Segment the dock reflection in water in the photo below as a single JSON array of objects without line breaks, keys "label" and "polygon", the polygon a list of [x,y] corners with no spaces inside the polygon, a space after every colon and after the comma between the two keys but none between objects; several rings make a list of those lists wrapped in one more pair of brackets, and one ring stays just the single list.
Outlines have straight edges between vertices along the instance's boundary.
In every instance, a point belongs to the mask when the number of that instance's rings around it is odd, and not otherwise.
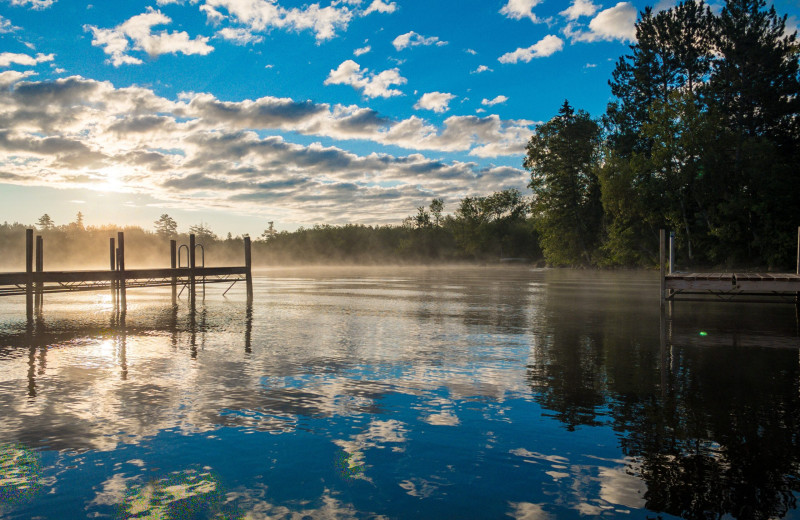
[{"label": "dock reflection in water", "polygon": [[579,518],[589,516],[716,518],[799,518],[795,503],[800,489],[800,346],[793,307],[677,304],[670,315],[659,315],[658,278],[650,273],[610,273],[486,268],[454,270],[375,269],[273,272],[257,280],[252,308],[241,294],[172,305],[168,291],[129,292],[126,313],[107,306],[102,296],[85,293],[49,299],[37,321],[27,322],[8,301],[0,304],[0,518],[222,518],[342,517],[347,518]]}]

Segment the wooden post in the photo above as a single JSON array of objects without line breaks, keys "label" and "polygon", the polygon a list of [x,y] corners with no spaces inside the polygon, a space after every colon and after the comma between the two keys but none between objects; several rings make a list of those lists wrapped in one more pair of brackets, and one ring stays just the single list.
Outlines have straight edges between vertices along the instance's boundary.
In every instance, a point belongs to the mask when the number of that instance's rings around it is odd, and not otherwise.
[{"label": "wooden post", "polygon": [[246,280],[247,299],[248,303],[252,303],[253,297],[252,267],[251,252],[251,241],[249,236],[245,236],[244,239],[245,254]]},{"label": "wooden post", "polygon": [[36,237],[36,271],[37,275],[36,288],[36,297],[35,308],[37,312],[41,312],[43,304],[43,283],[41,280],[41,274],[43,271],[43,240],[42,236],[38,235]]},{"label": "wooden post", "polygon": [[171,283],[172,293],[172,301],[173,305],[177,302],[177,277],[175,271],[174,271],[177,267],[177,244],[175,239],[170,240],[170,258],[172,273]]},{"label": "wooden post", "polygon": [[[110,242],[110,249],[109,251],[110,255],[110,269],[112,272],[116,271],[116,253],[115,240],[112,236],[109,240]],[[115,276],[112,276],[110,283],[110,287],[112,300],[112,304],[116,305],[116,283]]]},{"label": "wooden post", "polygon": [[120,305],[124,307],[126,306],[126,291],[125,268],[125,259],[124,236],[124,232],[118,232],[117,243],[118,241],[117,256],[117,263],[119,274],[119,281]]},{"label": "wooden post", "polygon": [[29,322],[33,317],[33,248],[34,240],[33,229],[27,229],[26,233],[26,312]]},{"label": "wooden post", "polygon": [[668,273],[671,274],[674,272],[675,252],[674,244],[675,240],[675,232],[670,230],[669,239],[669,266]]},{"label": "wooden post", "polygon": [[195,278],[196,256],[195,254],[196,238],[194,234],[190,234],[189,239],[190,239],[189,248],[189,280],[190,284],[189,299],[193,302],[195,298],[195,289],[196,291]]},{"label": "wooden post", "polygon": [[659,229],[659,241],[660,249],[659,254],[660,276],[660,300],[663,302],[665,298],[666,283],[665,282],[665,253],[666,255],[665,246],[665,238],[666,233],[664,229]]}]

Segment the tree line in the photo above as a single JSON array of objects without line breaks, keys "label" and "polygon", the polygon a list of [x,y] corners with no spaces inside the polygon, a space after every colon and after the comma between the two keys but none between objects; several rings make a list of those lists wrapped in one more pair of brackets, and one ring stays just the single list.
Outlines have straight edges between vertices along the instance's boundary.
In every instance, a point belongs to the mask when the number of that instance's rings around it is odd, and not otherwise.
[{"label": "tree line", "polygon": [[[517,190],[509,189],[486,196],[463,198],[453,214],[444,215],[444,200],[436,198],[396,225],[374,226],[351,224],[338,226],[321,225],[289,231],[276,232],[272,223],[252,244],[253,261],[256,266],[337,263],[382,264],[391,263],[497,262],[502,258],[531,260],[542,257],[530,217],[530,200]],[[73,222],[58,226],[47,213],[38,219],[35,229],[44,239],[46,269],[69,268],[107,268],[109,263],[109,238],[115,238],[118,231],[125,231],[127,265],[162,267],[169,264],[169,241],[174,239],[180,244],[187,244],[191,233],[202,246],[207,265],[240,265],[243,257],[243,236],[220,237],[203,224],[189,226],[188,233],[178,233],[178,223],[169,214],[162,214],[153,224],[152,231],[136,226],[85,226],[80,211]],[[0,224],[0,247],[3,270],[19,271],[24,269],[25,254],[24,245],[26,224]],[[183,266],[188,261],[184,253]]]},{"label": "tree line", "polygon": [[555,118],[538,127],[528,144],[524,167],[531,172],[533,218],[545,259],[552,265],[653,265],[657,261],[659,228],[675,231],[680,264],[733,265],[764,265],[774,269],[793,266],[800,213],[800,178],[797,171],[800,148],[798,49],[796,34],[786,32],[786,19],[761,0],[728,0],[717,15],[703,1],[686,0],[660,13],[645,8],[636,24],[636,42],[616,64],[609,83],[613,97],[604,115],[597,120],[565,101]]}]

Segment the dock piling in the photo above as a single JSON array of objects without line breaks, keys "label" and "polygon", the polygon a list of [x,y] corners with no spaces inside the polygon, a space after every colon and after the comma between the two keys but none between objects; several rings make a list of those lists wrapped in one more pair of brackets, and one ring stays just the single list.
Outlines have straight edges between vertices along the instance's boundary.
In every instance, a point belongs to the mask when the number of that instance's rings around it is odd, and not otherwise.
[{"label": "dock piling", "polygon": [[33,317],[33,248],[34,240],[33,229],[27,229],[26,232],[26,313],[29,321],[31,321]]},{"label": "dock piling", "polygon": [[43,304],[43,283],[41,279],[41,274],[43,271],[43,239],[41,235],[36,235],[36,252],[35,267],[36,273],[35,302],[35,309],[37,313],[41,312]]},{"label": "dock piling", "polygon": [[246,284],[247,298],[248,304],[251,304],[253,299],[252,265],[251,254],[251,242],[249,236],[244,236],[245,258],[245,265],[246,271],[245,275],[246,279]]},{"label": "dock piling", "polygon": [[665,247],[666,233],[664,229],[659,229],[659,256],[660,278],[660,301],[663,303],[665,299],[666,295],[665,260],[666,262],[665,255],[666,254]]},{"label": "dock piling", "polygon": [[112,271],[112,277],[109,283],[111,294],[112,304],[116,305],[116,281],[113,275],[113,272],[116,271],[116,253],[115,240],[112,236],[109,240],[109,247],[110,271]]},{"label": "dock piling", "polygon": [[172,239],[170,242],[170,255],[171,269],[173,270],[171,280],[171,285],[172,301],[173,305],[176,304],[177,298],[177,277],[174,270],[177,268],[177,245],[176,240]]},{"label": "dock piling", "polygon": [[195,300],[196,282],[195,270],[196,266],[196,253],[195,249],[196,245],[196,237],[193,233],[188,236],[190,241],[189,246],[189,278],[190,286],[189,299],[193,306]]},{"label": "dock piling", "polygon": [[118,240],[117,257],[117,266],[119,277],[119,304],[124,307],[126,306],[126,290],[125,267],[125,257],[124,236],[124,232],[118,232],[117,242]]}]

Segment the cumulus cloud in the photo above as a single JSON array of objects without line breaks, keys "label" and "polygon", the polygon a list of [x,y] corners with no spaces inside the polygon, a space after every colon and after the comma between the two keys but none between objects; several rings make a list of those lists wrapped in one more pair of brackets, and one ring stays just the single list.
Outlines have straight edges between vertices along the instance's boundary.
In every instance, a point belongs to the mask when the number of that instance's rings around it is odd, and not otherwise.
[{"label": "cumulus cloud", "polygon": [[55,55],[51,54],[45,54],[39,53],[35,56],[31,56],[26,54],[16,53],[4,52],[0,54],[0,67],[8,67],[13,64],[17,64],[27,66],[33,66],[43,62],[53,61]]},{"label": "cumulus cloud", "polygon": [[131,18],[113,29],[105,29],[90,25],[84,26],[84,30],[89,31],[93,34],[92,45],[104,48],[104,52],[110,56],[109,61],[116,67],[125,64],[141,64],[142,60],[127,54],[130,50],[146,52],[149,56],[157,56],[168,53],[175,54],[180,53],[188,55],[195,54],[206,55],[214,49],[206,42],[210,39],[206,37],[198,37],[192,40],[185,31],[169,33],[165,31],[153,33],[153,26],[169,24],[172,20],[159,11],[148,8],[146,12]]},{"label": "cumulus cloud", "polygon": [[374,0],[363,13],[365,16],[374,12],[385,13],[392,13],[396,11],[397,7],[396,2],[390,2],[386,3],[381,0]]},{"label": "cumulus cloud", "polygon": [[594,15],[600,7],[591,2],[591,0],[573,0],[570,7],[558,13],[570,20],[575,20],[581,17],[590,16]]},{"label": "cumulus cloud", "polygon": [[16,6],[28,7],[35,10],[40,10],[45,9],[53,5],[56,0],[10,0],[11,5]]},{"label": "cumulus cloud", "polygon": [[227,27],[218,31],[217,35],[222,38],[238,45],[243,45],[259,43],[264,40],[263,36],[255,34],[248,30],[243,28],[235,28]]},{"label": "cumulus cloud", "polygon": [[509,18],[518,20],[524,18],[529,18],[532,22],[537,23],[541,21],[533,12],[533,8],[539,4],[543,0],[508,0],[499,12]]},{"label": "cumulus cloud", "polygon": [[364,95],[370,98],[381,97],[385,98],[402,95],[402,91],[390,87],[393,85],[402,85],[407,82],[406,78],[402,77],[397,68],[386,70],[375,74],[366,69],[362,70],[359,64],[352,60],[345,60],[335,70],[331,70],[324,84],[329,85],[339,84],[352,86],[355,90],[361,90]]},{"label": "cumulus cloud", "polygon": [[476,70],[471,72],[471,74],[478,74],[484,72],[490,72],[494,70],[485,65],[479,65]]},{"label": "cumulus cloud", "polygon": [[442,113],[449,110],[449,102],[457,96],[449,93],[436,92],[424,93],[414,106],[415,109],[420,109],[431,110],[437,113]]},{"label": "cumulus cloud", "polygon": [[441,40],[437,37],[434,36],[430,37],[425,37],[411,30],[410,32],[397,36],[392,43],[395,48],[399,51],[409,47],[435,45],[440,46],[447,45],[447,42]]},{"label": "cumulus cloud", "polygon": [[497,59],[502,63],[516,63],[520,61],[529,62],[534,58],[547,57],[563,49],[564,43],[562,39],[554,35],[548,35],[535,44],[527,48],[519,48],[512,52],[506,53]]},{"label": "cumulus cloud", "polygon": [[228,22],[245,27],[253,33],[262,33],[272,29],[313,32],[318,42],[334,38],[338,31],[345,31],[354,17],[370,15],[372,13],[393,13],[397,8],[394,2],[385,2],[381,0],[373,0],[365,10],[354,9],[348,5],[360,6],[361,0],[345,2],[341,1],[332,1],[330,5],[323,7],[318,3],[308,4],[301,7],[285,8],[274,0],[206,0],[200,5],[200,9],[212,23],[218,24]]},{"label": "cumulus cloud", "polygon": [[633,42],[636,38],[635,24],[638,14],[636,8],[629,2],[619,2],[613,7],[601,11],[590,21],[588,30],[571,22],[564,28],[564,34],[573,41],[589,42],[618,40],[624,42]]},{"label": "cumulus cloud", "polygon": [[5,18],[0,14],[0,34],[15,32],[15,31],[20,29],[14,26],[9,19]]},{"label": "cumulus cloud", "polygon": [[370,52],[372,47],[368,45],[361,48],[355,49],[353,53],[357,57]]},{"label": "cumulus cloud", "polygon": [[485,98],[482,100],[481,104],[487,106],[493,106],[499,104],[505,103],[508,99],[505,95],[499,95],[494,98],[490,100]]}]

